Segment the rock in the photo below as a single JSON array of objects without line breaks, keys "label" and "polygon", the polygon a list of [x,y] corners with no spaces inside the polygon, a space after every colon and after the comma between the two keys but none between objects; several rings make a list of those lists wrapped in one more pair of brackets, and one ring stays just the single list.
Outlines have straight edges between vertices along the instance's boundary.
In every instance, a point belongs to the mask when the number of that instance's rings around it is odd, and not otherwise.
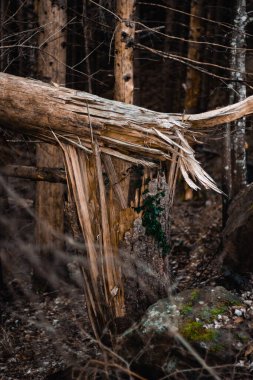
[{"label": "rock", "polygon": [[234,199],[231,204],[228,211],[228,218],[223,235],[223,244],[224,248],[222,256],[222,260],[226,266],[239,273],[244,273],[253,272],[252,238],[253,224],[253,183],[244,187]]},{"label": "rock", "polygon": [[242,300],[221,286],[192,289],[183,291],[172,299],[163,299],[150,306],[139,323],[125,332],[118,340],[120,354],[128,361],[133,363],[132,368],[148,379],[156,379],[160,376],[167,376],[176,370],[198,367],[199,363],[195,362],[192,355],[178,342],[178,336],[185,340],[211,365],[216,365],[232,363],[245,344],[251,340],[250,336],[242,325],[233,325],[233,311],[235,307],[239,310],[243,304]]}]

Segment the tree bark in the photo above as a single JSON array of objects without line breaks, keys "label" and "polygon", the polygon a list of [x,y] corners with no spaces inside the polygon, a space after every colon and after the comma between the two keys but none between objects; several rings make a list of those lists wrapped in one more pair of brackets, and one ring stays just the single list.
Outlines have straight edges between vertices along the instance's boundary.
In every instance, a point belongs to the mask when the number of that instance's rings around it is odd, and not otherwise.
[{"label": "tree bark", "polygon": [[[38,60],[38,77],[44,81],[56,83],[61,85],[65,85],[66,67],[66,36],[65,27],[67,19],[66,12],[66,1],[37,0],[37,7],[39,26],[43,28],[39,38],[39,44],[40,48]],[[62,239],[55,240],[55,235],[52,231],[62,234],[64,229],[64,186],[60,184],[51,184],[43,182],[38,182],[36,186],[36,212],[38,221],[43,221],[36,224],[36,241],[40,247],[53,245],[59,249],[63,248],[63,243]],[[55,168],[59,168],[63,166],[63,160],[61,151],[54,146],[46,144],[38,144],[36,155],[38,168],[48,167]],[[45,222],[50,228],[44,228]]]},{"label": "tree bark", "polygon": [[[198,42],[201,40],[204,30],[203,25],[203,21],[199,17],[203,17],[203,12],[204,0],[191,0],[191,12],[189,34],[189,38],[192,42],[189,43],[188,52],[188,58],[194,61],[200,61],[201,52],[200,51],[200,45],[195,43],[194,42]],[[186,75],[186,84],[185,107],[185,113],[192,113],[197,112],[200,100],[201,90],[201,80],[202,76],[200,72],[191,67],[188,67]]]},{"label": "tree bark", "polygon": [[[136,143],[138,145],[138,137],[142,130],[150,134],[151,139],[153,135],[152,128],[160,128],[167,133],[177,123],[179,128],[184,122],[186,126],[185,130],[186,136],[191,136],[194,131],[208,132],[213,127],[237,120],[253,113],[253,96],[248,97],[243,101],[217,109],[194,115],[160,113],[140,107],[102,98],[92,94],[63,87],[54,86],[38,81],[3,73],[0,73],[0,122],[2,127],[47,141],[55,145],[59,144],[52,132],[63,139],[76,137],[90,139],[91,131],[95,137],[102,140],[109,145],[114,145],[113,141],[109,140],[109,133],[118,132],[121,136],[122,145],[124,141],[131,141],[134,134]],[[161,152],[154,150],[160,146],[154,141],[151,146],[138,151],[139,154],[151,152],[162,159]],[[130,145],[123,149],[136,152],[136,146]]]},{"label": "tree bark", "polygon": [[[189,40],[190,40],[188,48],[188,59],[195,61],[201,61],[201,46],[197,43],[201,40],[204,30],[203,25],[203,21],[199,17],[203,17],[203,10],[204,0],[192,0],[191,3],[189,33]],[[186,76],[185,90],[186,90],[185,96],[184,109],[186,113],[191,113],[197,112],[199,107],[201,96],[201,84],[202,76],[200,72],[192,67],[187,67]],[[191,188],[186,185],[184,195],[184,200],[189,200],[193,198],[193,192]]]},{"label": "tree bark", "polygon": [[[246,120],[244,116],[243,118],[231,124],[227,122],[226,126],[224,139],[223,162],[223,190],[226,195],[223,199],[223,226],[225,226],[228,216],[228,211],[229,205],[234,196],[246,185],[246,175],[247,177],[246,165],[245,134]],[[246,40],[245,30],[247,22],[246,4],[245,0],[236,0],[234,23],[234,27],[231,40],[231,45],[230,68],[235,70],[231,72],[231,81],[229,99],[230,105],[237,101],[243,101],[246,97],[246,86],[244,82],[246,73],[245,63],[246,54],[245,50]]]},{"label": "tree bark", "polygon": [[[230,97],[230,102],[231,104],[237,101],[243,101],[246,97],[246,87],[245,82],[246,70],[245,66],[246,52],[246,30],[245,30],[247,22],[246,0],[236,0],[234,25],[234,29],[232,37],[231,46],[233,49],[231,55],[231,68],[235,70],[232,72],[231,79],[233,79]],[[245,138],[246,119],[244,118],[234,122],[232,126],[233,132],[233,139],[232,143],[233,147],[232,162],[232,196],[234,197],[246,184],[246,161]]]},{"label": "tree bark", "polygon": [[8,177],[12,177],[26,179],[33,181],[44,181],[54,183],[66,183],[66,175],[64,169],[56,168],[42,168],[30,166],[7,165],[0,170],[2,174]]},{"label": "tree bark", "polygon": [[133,21],[133,17],[135,8],[135,0],[131,0],[127,1],[123,0],[117,0],[117,7],[116,11],[118,16],[120,19],[116,25],[115,40],[115,85],[114,96],[115,100],[125,102],[131,104],[133,103],[133,94],[134,90],[133,75],[133,46],[135,30],[135,25]]},{"label": "tree bark", "polygon": [[[41,32],[39,36],[38,75],[39,78],[46,82],[50,82],[61,85],[65,85],[66,69],[66,34],[67,12],[66,14],[67,1],[36,0],[39,27],[41,27]],[[62,264],[55,262],[58,260],[53,252],[64,249],[64,241],[63,237],[64,229],[64,185],[59,183],[53,183],[38,181],[36,185],[35,211],[36,215],[35,238],[41,255],[45,256],[44,260],[54,260],[54,265],[61,267]],[[63,159],[62,152],[56,147],[49,144],[37,144],[36,151],[37,168],[49,167],[54,168],[59,168],[63,166]],[[50,288],[46,279],[41,277],[38,273],[37,268],[34,268],[33,284],[35,288],[42,291]]]}]

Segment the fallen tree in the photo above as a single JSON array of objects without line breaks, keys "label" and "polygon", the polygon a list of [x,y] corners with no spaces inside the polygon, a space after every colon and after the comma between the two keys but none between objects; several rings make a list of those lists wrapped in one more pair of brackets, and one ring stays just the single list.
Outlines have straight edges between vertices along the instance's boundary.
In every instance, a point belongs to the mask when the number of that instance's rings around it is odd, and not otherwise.
[{"label": "fallen tree", "polygon": [[[113,217],[110,213],[110,203],[107,199],[102,173],[101,159],[122,210],[127,209],[127,201],[111,159],[112,156],[132,163],[152,168],[158,166],[160,161],[168,161],[171,165],[173,175],[168,175],[169,189],[173,192],[177,170],[175,166],[180,169],[184,178],[192,188],[198,189],[199,185],[219,191],[213,180],[202,168],[194,156],[194,152],[189,143],[201,132],[208,131],[217,125],[232,121],[253,112],[253,96],[241,102],[216,110],[196,115],[171,115],[152,111],[131,105],[101,98],[87,93],[2,73],[0,73],[0,124],[2,128],[8,128],[16,132],[25,134],[45,142],[61,146],[64,154],[67,179],[69,192],[76,204],[79,221],[86,242],[88,265],[83,271],[88,308],[95,333],[98,338],[109,318],[124,316],[124,291],[121,278],[121,271],[118,261],[118,248],[115,244],[114,234],[110,233],[110,228],[115,229]],[[122,234],[121,226],[117,226],[116,234]]]},{"label": "fallen tree", "polygon": [[[177,153],[184,178],[188,181],[187,172],[191,174],[206,187],[215,187],[210,178],[205,176],[196,161],[187,140],[193,140],[195,131],[205,131],[220,124],[230,122],[253,112],[253,97],[248,98],[241,102],[212,111],[194,115],[182,115],[178,114],[170,115],[153,111],[127,104],[101,98],[91,94],[62,87],[49,85],[42,82],[0,73],[0,122],[2,127],[11,129],[53,144],[58,144],[57,140],[71,144],[84,150],[87,154],[92,153],[92,142],[97,141],[102,152],[136,164],[140,164],[152,167],[159,160],[171,160],[173,153]],[[194,184],[190,180],[190,185]]]}]

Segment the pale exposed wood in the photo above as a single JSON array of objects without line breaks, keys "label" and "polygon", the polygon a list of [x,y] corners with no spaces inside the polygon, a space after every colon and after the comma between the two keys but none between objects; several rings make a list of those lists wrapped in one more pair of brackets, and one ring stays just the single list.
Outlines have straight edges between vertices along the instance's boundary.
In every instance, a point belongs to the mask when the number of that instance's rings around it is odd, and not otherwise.
[{"label": "pale exposed wood", "polygon": [[[94,134],[103,138],[113,128],[122,135],[122,141],[127,140],[127,134],[132,141],[130,134],[136,136],[138,142],[139,132],[146,132],[147,146],[149,138],[154,136],[153,127],[164,130],[174,127],[176,122],[185,122],[191,130],[198,129],[205,129],[233,121],[253,113],[253,95],[240,102],[207,112],[192,115],[160,113],[143,108],[106,99],[80,91],[51,85],[38,81],[6,74],[0,72],[0,117],[1,125],[26,134],[40,137],[57,145],[50,128],[56,132],[70,137],[74,135],[80,138],[90,138],[90,125],[88,116],[87,103],[89,104],[90,118]],[[153,148],[158,144],[152,144]],[[129,145],[129,150],[136,150],[132,149]]]},{"label": "pale exposed wood", "polygon": [[60,183],[66,183],[66,175],[64,169],[56,168],[41,168],[30,166],[7,165],[1,169],[1,173],[6,176],[19,178],[28,179],[34,181],[42,181]]},{"label": "pale exposed wood", "polygon": [[[104,99],[91,94],[61,87],[51,86],[42,82],[13,76],[8,74],[0,73],[0,122],[2,127],[10,128],[53,144],[58,144],[52,132],[53,131],[61,141],[71,142],[82,147],[91,153],[91,122],[93,134],[97,139],[101,149],[106,148],[108,154],[111,149],[116,156],[118,152],[146,161],[168,160],[175,151],[182,138],[182,132],[185,139],[192,138],[194,130],[205,131],[211,128],[253,113],[253,96],[233,105],[195,115],[182,115],[178,114],[172,115],[159,113],[135,106]],[[188,147],[184,152],[185,158],[190,160],[194,159],[193,151]],[[164,135],[165,139],[159,137],[155,129]],[[88,116],[87,102],[89,106],[89,114]],[[181,136],[177,133],[181,131]]]},{"label": "pale exposed wood", "polygon": [[[39,36],[39,44],[40,48],[38,58],[38,77],[44,81],[56,83],[63,85],[65,84],[66,68],[66,31],[65,27],[67,20],[66,5],[66,1],[37,0],[36,5],[38,17],[38,22],[42,30]],[[63,244],[62,239],[56,242],[54,236],[50,233],[53,230],[59,233],[63,233],[64,227],[64,186],[60,184],[51,184],[39,181],[36,185],[36,213],[38,220],[48,224],[51,228],[44,229],[41,223],[36,223],[36,240],[38,244],[42,246],[54,242],[54,247],[62,248]],[[63,166],[63,161],[62,152],[54,146],[47,144],[38,144],[36,152],[37,167],[47,167],[58,168]]]},{"label": "pale exposed wood", "polygon": [[96,165],[98,182],[100,203],[101,224],[102,232],[102,240],[103,258],[105,277],[107,286],[105,290],[106,292],[107,290],[109,305],[110,303],[115,311],[113,316],[118,317],[124,316],[125,311],[124,308],[124,300],[123,287],[121,277],[121,270],[120,266],[118,250],[118,246],[113,246],[111,237],[113,234],[111,228],[110,230],[106,195],[105,191],[99,147],[95,143],[94,149],[94,153],[96,161]]},{"label": "pale exposed wood", "polygon": [[89,310],[91,319],[94,323],[94,332],[99,331],[99,325],[100,321],[99,317],[103,317],[102,306],[102,299],[99,290],[99,264],[95,242],[96,242],[93,229],[92,222],[90,215],[88,193],[87,187],[89,183],[85,177],[86,173],[81,169],[84,169],[83,165],[85,162],[85,157],[82,151],[77,152],[76,148],[69,145],[61,144],[64,154],[65,161],[68,177],[68,185],[75,202],[77,209],[78,217],[83,235],[85,239],[86,245],[87,255],[89,259],[88,266],[88,272],[86,267],[83,267],[83,275],[86,280],[85,289],[90,308]]},{"label": "pale exposed wood", "polygon": [[210,111],[198,114],[192,115],[185,115],[185,117],[180,117],[191,124],[192,129],[199,129],[204,131],[209,128],[224,124],[232,121],[237,120],[245,116],[253,114],[253,96],[249,96],[244,100],[231,105]]}]

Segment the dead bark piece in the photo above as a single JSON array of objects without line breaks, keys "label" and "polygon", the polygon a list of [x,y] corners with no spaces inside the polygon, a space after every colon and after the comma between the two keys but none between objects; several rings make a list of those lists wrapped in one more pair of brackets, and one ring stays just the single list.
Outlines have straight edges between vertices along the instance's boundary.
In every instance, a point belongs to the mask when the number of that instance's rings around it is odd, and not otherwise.
[{"label": "dead bark piece", "polygon": [[1,170],[2,174],[8,177],[13,177],[27,179],[34,181],[41,181],[61,183],[66,183],[66,177],[65,170],[61,168],[40,168],[31,166],[9,165],[5,165]]}]

